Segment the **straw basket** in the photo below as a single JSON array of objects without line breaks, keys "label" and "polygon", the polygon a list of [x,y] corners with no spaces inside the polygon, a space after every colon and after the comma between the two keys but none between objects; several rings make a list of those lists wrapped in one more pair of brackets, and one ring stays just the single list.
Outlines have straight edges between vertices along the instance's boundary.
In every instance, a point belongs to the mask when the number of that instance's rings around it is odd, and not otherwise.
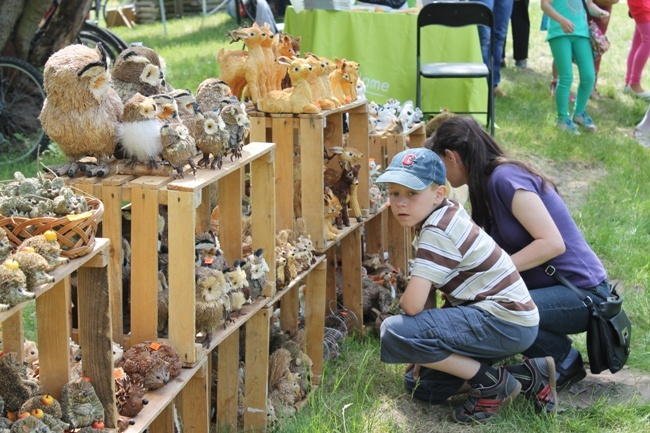
[{"label": "straw basket", "polygon": [[96,231],[104,210],[103,204],[99,199],[87,196],[87,202],[92,209],[84,214],[76,215],[69,215],[61,217],[40,217],[36,218],[8,217],[0,215],[0,228],[4,229],[12,245],[17,248],[25,239],[42,234],[49,230],[53,230],[57,235],[57,240],[61,247],[61,256],[72,259],[90,253],[94,247]]}]

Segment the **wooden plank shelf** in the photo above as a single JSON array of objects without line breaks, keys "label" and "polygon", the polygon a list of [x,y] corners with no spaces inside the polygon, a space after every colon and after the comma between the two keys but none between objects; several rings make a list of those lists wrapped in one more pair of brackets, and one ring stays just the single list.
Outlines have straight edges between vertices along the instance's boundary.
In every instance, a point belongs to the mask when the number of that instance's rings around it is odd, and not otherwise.
[{"label": "wooden plank shelf", "polygon": [[[166,410],[172,411],[170,405],[178,396],[182,394],[187,385],[193,381],[206,382],[209,375],[208,364],[208,358],[204,356],[196,365],[191,368],[183,368],[180,375],[164,386],[160,388],[146,392],[144,397],[149,401],[137,416],[132,419],[136,422],[125,430],[125,433],[138,433],[143,432],[150,427],[153,422]],[[199,413],[203,412],[204,420],[204,424],[209,424],[209,419],[204,418],[209,416],[209,405],[208,391],[206,388],[203,401],[195,399],[194,403],[200,411]],[[173,425],[168,425],[163,431],[173,431]],[[195,394],[192,398],[200,397]],[[208,431],[208,430],[199,429],[198,431]],[[197,420],[197,425],[202,424]]]},{"label": "wooden plank shelf", "polygon": [[[39,380],[44,391],[60,399],[62,387],[70,380],[70,372],[69,339],[71,335],[71,327],[70,314],[71,310],[70,281],[71,274],[77,270],[78,297],[76,302],[79,312],[79,345],[92,349],[84,351],[83,375],[89,377],[97,394],[105,409],[105,423],[108,428],[116,427],[117,415],[113,374],[112,326],[110,313],[109,262],[109,240],[104,238],[96,238],[93,250],[86,255],[72,260],[67,264],[56,268],[51,274],[55,277],[55,282],[39,287],[36,291],[36,313],[38,324]],[[0,315],[4,350],[18,353],[21,358],[23,353],[24,333],[22,314],[24,303]]]}]

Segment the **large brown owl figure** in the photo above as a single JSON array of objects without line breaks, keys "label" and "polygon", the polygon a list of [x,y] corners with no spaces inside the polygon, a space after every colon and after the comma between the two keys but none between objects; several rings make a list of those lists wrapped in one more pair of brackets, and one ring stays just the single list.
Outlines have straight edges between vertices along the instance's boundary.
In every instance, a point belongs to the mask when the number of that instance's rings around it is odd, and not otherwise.
[{"label": "large brown owl figure", "polygon": [[79,168],[78,160],[90,156],[97,158],[97,165],[87,168],[87,176],[103,176],[109,173],[108,159],[112,156],[116,145],[123,109],[123,103],[112,86],[107,55],[100,43],[95,49],[74,43],[58,51],[46,61],[44,72],[44,86],[47,96],[40,115],[40,119],[45,131],[52,140],[56,142],[69,160],[68,164],[54,170],[58,175],[68,174],[72,178]]}]

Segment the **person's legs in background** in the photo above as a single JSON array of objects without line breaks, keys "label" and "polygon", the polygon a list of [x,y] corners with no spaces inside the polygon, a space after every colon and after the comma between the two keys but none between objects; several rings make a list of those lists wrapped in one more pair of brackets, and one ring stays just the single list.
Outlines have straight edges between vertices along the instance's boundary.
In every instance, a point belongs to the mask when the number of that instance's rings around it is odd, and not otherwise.
[{"label": "person's legs in background", "polygon": [[595,81],[595,75],[593,57],[593,53],[589,39],[582,37],[572,37],[573,54],[579,73],[579,82],[575,105],[573,113],[573,122],[581,126],[588,131],[595,131],[596,127],[592,120],[586,112],[586,107],[591,95]]},{"label": "person's legs in background", "polygon": [[569,114],[569,97],[573,76],[571,36],[559,36],[548,41],[558,73],[558,81],[556,89],[555,99],[557,112],[557,127],[575,134],[578,134],[577,128],[573,122]]},{"label": "person's legs in background", "polygon": [[513,5],[511,19],[511,23],[513,47],[513,57],[515,61],[515,67],[526,68],[527,64],[526,63],[528,54],[530,30],[529,7],[529,0],[514,0]]},{"label": "person's legs in background", "polygon": [[643,146],[650,147],[650,105],[640,123],[636,125],[634,132],[635,139]]},{"label": "person's legs in background", "polygon": [[626,85],[637,95],[645,93],[641,83],[642,73],[650,55],[650,22],[636,23],[634,36],[627,62]]},{"label": "person's legs in background", "polygon": [[[493,55],[495,60],[493,66],[495,95],[500,96],[505,96],[505,92],[498,86],[500,82],[500,60],[502,56],[508,26],[512,10],[513,0],[479,0],[492,9],[494,17],[495,38]],[[484,62],[487,62],[490,35],[489,30],[482,26],[479,26],[479,35],[481,42],[482,53]]]},{"label": "person's legs in background", "polygon": [[[602,55],[594,58],[594,64],[596,79],[593,90],[591,94],[591,99],[599,100],[603,98],[599,93],[597,89],[597,82],[598,76]],[[605,36],[610,20],[603,20],[599,18],[592,17],[591,15],[587,14],[588,22],[594,22],[599,29]],[[597,5],[602,9],[606,11],[611,14],[612,10],[612,5],[605,6]]]}]

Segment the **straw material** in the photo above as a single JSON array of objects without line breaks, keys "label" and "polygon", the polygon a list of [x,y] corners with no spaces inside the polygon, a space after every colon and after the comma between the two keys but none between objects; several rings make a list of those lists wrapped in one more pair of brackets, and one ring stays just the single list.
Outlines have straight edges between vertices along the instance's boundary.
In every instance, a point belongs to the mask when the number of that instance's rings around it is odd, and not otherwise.
[{"label": "straw material", "polygon": [[99,199],[88,196],[87,201],[92,210],[82,214],[59,217],[41,217],[35,218],[13,217],[6,217],[0,214],[0,228],[4,229],[12,245],[17,248],[25,239],[42,234],[49,230],[55,231],[62,250],[60,255],[71,259],[88,254],[94,247],[96,230],[104,212],[103,204]]}]

